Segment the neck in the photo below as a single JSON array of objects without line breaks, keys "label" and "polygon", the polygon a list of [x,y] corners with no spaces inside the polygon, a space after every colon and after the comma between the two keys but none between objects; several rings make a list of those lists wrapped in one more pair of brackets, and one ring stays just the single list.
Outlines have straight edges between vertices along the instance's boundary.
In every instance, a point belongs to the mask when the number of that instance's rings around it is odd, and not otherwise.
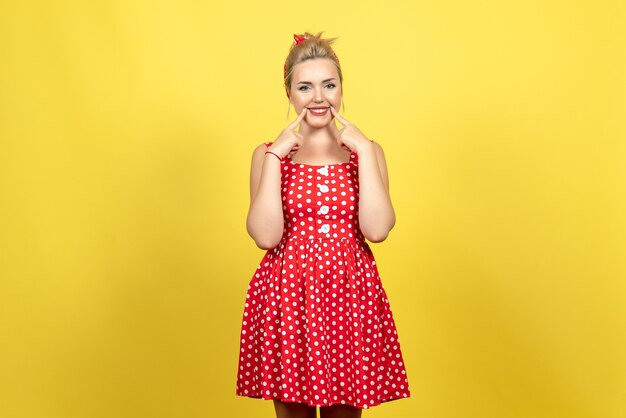
[{"label": "neck", "polygon": [[300,125],[299,132],[304,138],[304,143],[313,143],[321,145],[334,143],[339,130],[335,123],[333,119],[329,124],[321,128],[312,127],[303,121]]}]

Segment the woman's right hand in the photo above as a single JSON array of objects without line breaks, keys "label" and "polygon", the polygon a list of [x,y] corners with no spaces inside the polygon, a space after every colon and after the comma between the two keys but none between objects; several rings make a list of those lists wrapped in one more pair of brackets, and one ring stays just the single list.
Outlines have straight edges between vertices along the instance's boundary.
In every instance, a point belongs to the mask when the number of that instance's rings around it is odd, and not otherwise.
[{"label": "woman's right hand", "polygon": [[279,135],[268,149],[268,150],[277,154],[283,158],[289,154],[298,150],[302,144],[303,137],[296,129],[306,114],[308,108],[304,107],[297,119],[285,128]]}]

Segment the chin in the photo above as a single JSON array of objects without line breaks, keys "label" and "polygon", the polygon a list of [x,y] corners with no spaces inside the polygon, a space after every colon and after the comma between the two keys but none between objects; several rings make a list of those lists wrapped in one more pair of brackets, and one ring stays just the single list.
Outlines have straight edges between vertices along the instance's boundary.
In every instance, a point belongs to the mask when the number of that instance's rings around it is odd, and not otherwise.
[{"label": "chin", "polygon": [[318,120],[311,120],[307,119],[307,122],[311,127],[316,128],[321,128],[326,126],[333,120],[330,118],[324,117],[326,118],[315,118]]}]

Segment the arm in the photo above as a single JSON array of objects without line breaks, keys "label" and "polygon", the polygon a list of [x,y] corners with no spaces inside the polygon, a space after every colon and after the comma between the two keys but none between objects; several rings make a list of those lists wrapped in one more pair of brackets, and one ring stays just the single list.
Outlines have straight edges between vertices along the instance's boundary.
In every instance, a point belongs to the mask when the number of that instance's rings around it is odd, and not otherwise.
[{"label": "arm", "polygon": [[386,162],[382,147],[377,143],[368,141],[358,150],[359,166],[359,224],[365,238],[373,242],[379,242],[384,241],[395,224],[396,219],[389,192],[389,183]]},{"label": "arm", "polygon": [[252,158],[250,177],[250,204],[246,222],[247,233],[252,237],[259,248],[267,250],[277,246],[282,236],[284,227],[283,213],[281,197],[281,162],[273,154],[265,154],[267,148],[264,143],[255,148]]}]

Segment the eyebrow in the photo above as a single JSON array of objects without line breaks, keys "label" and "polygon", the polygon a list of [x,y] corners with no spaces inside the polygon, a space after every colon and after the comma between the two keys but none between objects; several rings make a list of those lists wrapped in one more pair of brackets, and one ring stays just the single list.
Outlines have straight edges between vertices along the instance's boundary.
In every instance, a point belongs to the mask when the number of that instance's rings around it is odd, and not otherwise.
[{"label": "eyebrow", "polygon": [[[305,81],[301,81],[296,84],[312,84],[311,82]],[[328,78],[330,79],[326,79],[322,81],[322,83],[326,83],[324,82],[335,80],[335,78]]]}]

